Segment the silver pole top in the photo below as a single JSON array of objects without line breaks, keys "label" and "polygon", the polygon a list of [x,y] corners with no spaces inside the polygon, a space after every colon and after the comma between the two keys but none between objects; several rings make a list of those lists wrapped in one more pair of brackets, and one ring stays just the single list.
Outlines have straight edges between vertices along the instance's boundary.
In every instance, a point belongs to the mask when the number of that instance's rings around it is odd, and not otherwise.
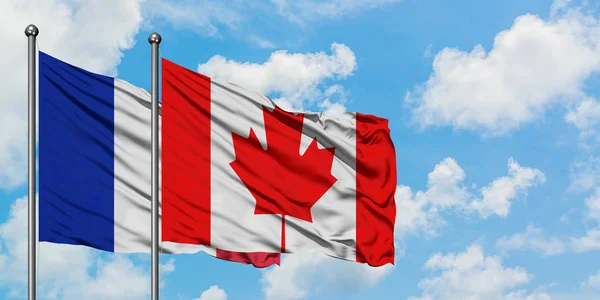
[{"label": "silver pole top", "polygon": [[24,34],[28,37],[32,36],[37,37],[38,33],[39,35],[39,31],[38,29],[35,25],[31,24],[27,26],[24,32],[26,33]]},{"label": "silver pole top", "polygon": [[148,39],[149,43],[152,44],[161,44],[159,43],[163,40],[162,39],[159,33],[154,32],[152,33],[151,33]]}]

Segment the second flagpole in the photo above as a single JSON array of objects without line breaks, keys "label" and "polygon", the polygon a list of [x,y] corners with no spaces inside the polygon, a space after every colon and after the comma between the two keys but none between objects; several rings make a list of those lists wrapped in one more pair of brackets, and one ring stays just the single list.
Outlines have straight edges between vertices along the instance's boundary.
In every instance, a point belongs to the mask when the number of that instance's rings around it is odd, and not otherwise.
[{"label": "second flagpole", "polygon": [[36,38],[39,32],[38,28],[32,24],[26,27],[25,34],[28,39],[28,300],[36,300],[36,285],[37,271],[36,267],[37,263],[37,220],[36,189],[36,150],[37,128],[36,116],[37,114],[37,101],[36,96],[37,88],[36,79],[37,59]]},{"label": "second flagpole", "polygon": [[158,202],[159,194],[159,140],[158,119],[159,115],[158,108],[158,69],[159,57],[158,53],[161,36],[157,33],[151,33],[148,39],[151,46],[151,97],[152,101],[151,106],[151,151],[152,155],[151,170],[151,185],[152,183],[151,196],[152,205],[151,208],[151,227],[152,225],[151,234],[151,275],[152,279],[151,290],[151,300],[159,300],[159,208]]}]

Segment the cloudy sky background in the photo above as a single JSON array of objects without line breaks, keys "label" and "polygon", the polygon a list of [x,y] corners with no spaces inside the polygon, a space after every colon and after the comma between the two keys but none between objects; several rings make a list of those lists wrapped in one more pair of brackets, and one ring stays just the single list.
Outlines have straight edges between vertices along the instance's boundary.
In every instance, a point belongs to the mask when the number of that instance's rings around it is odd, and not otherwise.
[{"label": "cloudy sky background", "polygon": [[[217,260],[204,254],[161,256],[161,294],[164,299],[222,300],[227,299],[527,299],[600,299],[600,76],[600,3],[582,0],[480,1],[410,0],[271,0],[259,1],[167,0],[5,0],[0,3],[0,129],[0,299],[26,298],[27,239],[26,158],[27,149],[26,40],[22,30],[31,22],[40,27],[39,49],[60,59],[98,73],[115,76],[149,90],[150,84],[150,48],[146,39],[153,30],[162,33],[161,56],[220,80],[232,81],[273,97],[281,107],[292,110],[357,111],[388,118],[397,152],[398,172],[396,238],[398,256],[396,266],[372,268],[315,254],[284,256],[281,267],[262,269]],[[41,244],[39,256],[39,299],[148,299],[150,288],[150,255],[114,255],[82,247]]]}]

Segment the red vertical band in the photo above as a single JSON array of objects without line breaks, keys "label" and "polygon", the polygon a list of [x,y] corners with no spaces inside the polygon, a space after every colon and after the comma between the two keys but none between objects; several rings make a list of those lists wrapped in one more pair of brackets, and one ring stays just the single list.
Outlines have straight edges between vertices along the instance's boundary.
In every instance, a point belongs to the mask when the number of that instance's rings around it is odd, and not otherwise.
[{"label": "red vertical band", "polygon": [[162,240],[172,242],[210,246],[211,240],[210,224],[211,218],[211,193],[210,189],[211,177],[211,152],[211,116],[210,112],[211,102],[211,82],[210,78],[177,65],[163,58],[162,65]]},{"label": "red vertical band", "polygon": [[[162,58],[162,209],[162,241],[211,246],[211,160],[211,112],[211,79],[203,75],[180,66]],[[235,252],[216,249],[216,257],[225,260],[252,265],[261,268],[280,263],[280,254],[259,252],[249,253]]]},{"label": "red vertical band", "polygon": [[394,248],[394,229],[396,213],[395,196],[396,184],[396,161],[395,150],[391,138],[387,120],[369,115],[365,115],[357,113],[356,118],[356,227],[357,250],[356,257],[357,262],[366,263],[372,266],[380,266],[390,263],[394,264],[395,253]]}]

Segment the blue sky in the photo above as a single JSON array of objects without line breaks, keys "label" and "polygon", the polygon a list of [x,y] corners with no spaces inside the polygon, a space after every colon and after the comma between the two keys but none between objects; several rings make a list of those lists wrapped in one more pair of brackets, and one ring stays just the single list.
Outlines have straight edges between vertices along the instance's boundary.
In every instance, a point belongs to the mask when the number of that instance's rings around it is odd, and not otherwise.
[{"label": "blue sky", "polygon": [[[26,71],[24,27],[30,23],[38,24],[40,50],[95,72],[115,76],[149,90],[150,50],[146,37],[155,30],[162,34],[161,55],[179,64],[223,80],[231,80],[271,96],[283,107],[307,110],[356,111],[388,118],[396,149],[398,173],[396,239],[399,254],[395,267],[375,269],[314,254],[285,256],[281,266],[263,270],[218,260],[202,254],[163,257],[162,299],[600,299],[600,77],[600,5],[594,1],[542,0],[520,1],[360,0],[288,1],[222,1],[110,0],[102,3],[32,0],[29,7],[10,0],[0,3],[0,35],[6,43],[1,49],[0,87],[4,90],[0,123],[0,253],[0,299],[23,299],[26,286],[26,206],[22,199],[26,194]],[[149,286],[149,255],[113,255],[81,247],[42,245],[40,252],[40,286],[42,299],[148,299]]]}]

